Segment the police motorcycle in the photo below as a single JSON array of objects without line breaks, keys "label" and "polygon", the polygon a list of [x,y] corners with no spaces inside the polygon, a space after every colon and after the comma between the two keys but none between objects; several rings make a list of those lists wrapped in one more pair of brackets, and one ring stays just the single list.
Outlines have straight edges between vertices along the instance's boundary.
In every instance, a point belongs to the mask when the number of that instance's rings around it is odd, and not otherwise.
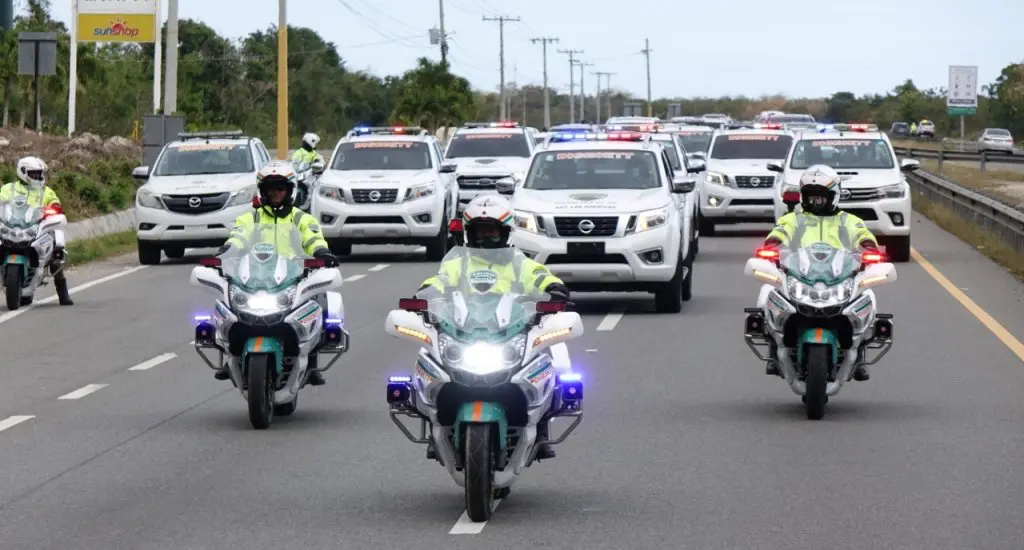
[{"label": "police motorcycle", "polygon": [[310,163],[293,161],[292,165],[297,175],[297,184],[293,192],[293,204],[298,208],[306,213],[310,213],[312,194],[320,175],[325,171],[325,166],[323,162],[317,161]]},{"label": "police motorcycle", "polygon": [[[559,437],[550,437],[550,445],[562,443],[582,421],[583,378],[568,368],[568,354],[563,343],[583,335],[583,324],[578,313],[565,311],[572,304],[544,301],[537,295],[487,293],[498,280],[492,271],[477,271],[462,277],[462,283],[445,291],[442,297],[430,299],[400,299],[398,309],[390,311],[385,326],[387,334],[422,345],[412,376],[391,376],[386,387],[391,419],[412,443],[433,443],[440,463],[445,466],[455,483],[464,488],[467,516],[476,523],[489,520],[496,499],[506,498],[522,471],[533,463],[537,450],[537,425],[556,417],[570,417],[573,421]],[[449,252],[444,261],[485,255],[488,262],[510,262],[517,249],[483,250],[458,247]],[[398,417],[408,417],[420,422],[418,437]],[[565,374],[556,375],[556,365],[561,367]],[[494,254],[506,254],[501,260],[495,261]]]},{"label": "police motorcycle", "polygon": [[[10,310],[17,310],[20,306],[31,304],[37,289],[45,283],[56,246],[64,247],[64,234],[62,230],[67,227],[67,220],[60,205],[41,207],[28,205],[28,194],[17,194],[10,200],[0,204],[0,237],[3,272],[2,282],[5,289],[6,306]],[[66,250],[62,261],[67,262]]]},{"label": "police motorcycle", "polygon": [[760,248],[746,263],[744,274],[763,282],[756,308],[747,308],[744,333],[745,342],[760,360],[777,364],[781,375],[794,393],[802,396],[808,419],[822,419],[828,398],[837,395],[843,385],[851,380],[857,366],[875,364],[891,349],[893,342],[893,314],[879,313],[873,288],[897,281],[895,266],[879,252],[858,252],[835,248],[825,243],[816,243],[811,246],[794,250],[788,249]]},{"label": "police motorcycle", "polygon": [[[344,311],[341,293],[342,277],[338,269],[326,268],[323,260],[298,257],[292,251],[302,254],[300,232],[293,226],[289,235],[276,243],[261,242],[255,230],[245,247],[233,248],[220,257],[202,259],[192,272],[191,283],[211,291],[217,298],[212,314],[195,316],[195,349],[206,364],[215,370],[226,368],[230,379],[247,402],[250,421],[254,429],[268,429],[274,416],[288,416],[296,410],[299,390],[306,385],[311,371],[327,371],[349,348],[349,335],[344,326]],[[329,359],[325,365],[320,362],[322,355]],[[219,356],[212,358],[214,350]]]}]

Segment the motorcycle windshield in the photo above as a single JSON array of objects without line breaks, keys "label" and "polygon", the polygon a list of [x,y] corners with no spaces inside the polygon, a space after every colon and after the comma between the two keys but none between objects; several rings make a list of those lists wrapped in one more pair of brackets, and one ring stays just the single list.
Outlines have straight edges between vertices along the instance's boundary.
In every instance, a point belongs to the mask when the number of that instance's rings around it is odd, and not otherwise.
[{"label": "motorcycle windshield", "polygon": [[[231,248],[222,256],[222,272],[232,285],[247,292],[263,291],[276,292],[292,286],[303,276],[305,255],[301,243],[301,234],[292,223],[256,224],[247,232],[239,236],[236,232],[232,234]],[[241,246],[235,242],[240,239]]]},{"label": "motorcycle windshield", "polygon": [[503,342],[521,333],[536,315],[536,302],[545,300],[547,296],[531,285],[527,289],[517,282],[526,256],[516,248],[489,249],[476,249],[456,246],[446,255],[436,276],[445,286],[444,296],[430,301],[429,310],[441,332],[455,339],[466,342],[482,341]]},{"label": "motorcycle windshield", "polygon": [[44,209],[40,206],[34,206],[30,205],[28,193],[20,193],[13,196],[10,200],[0,203],[0,220],[5,225],[12,228],[28,228],[36,225],[44,218]]},{"label": "motorcycle windshield", "polygon": [[860,267],[859,255],[852,251],[843,249],[839,249],[825,243],[816,243],[810,246],[791,251],[783,251],[780,258],[780,264],[789,275],[797,278],[804,283],[810,285],[821,283],[827,286],[832,286],[852,277]]}]

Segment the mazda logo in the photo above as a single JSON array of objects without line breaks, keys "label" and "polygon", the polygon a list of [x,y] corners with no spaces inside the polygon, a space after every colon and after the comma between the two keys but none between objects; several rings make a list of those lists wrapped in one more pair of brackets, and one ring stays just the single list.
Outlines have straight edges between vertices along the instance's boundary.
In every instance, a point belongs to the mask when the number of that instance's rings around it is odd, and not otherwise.
[{"label": "mazda logo", "polygon": [[373,202],[376,202],[380,200],[382,195],[379,191],[375,190],[372,190],[368,195],[369,199]]},{"label": "mazda logo", "polygon": [[579,231],[584,234],[589,234],[594,230],[595,226],[594,222],[590,220],[582,220],[578,225]]},{"label": "mazda logo", "polygon": [[852,194],[851,190],[843,189],[840,193],[840,198],[844,200],[849,199],[851,198]]},{"label": "mazda logo", "polygon": [[188,201],[188,203],[189,207],[193,208],[197,208],[201,206],[202,202],[201,198],[199,197],[190,197]]}]

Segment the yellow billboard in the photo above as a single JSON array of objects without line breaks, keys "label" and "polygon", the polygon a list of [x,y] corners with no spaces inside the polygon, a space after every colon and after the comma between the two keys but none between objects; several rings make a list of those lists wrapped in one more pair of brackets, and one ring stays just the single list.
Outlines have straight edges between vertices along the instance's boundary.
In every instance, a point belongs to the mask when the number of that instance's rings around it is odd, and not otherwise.
[{"label": "yellow billboard", "polygon": [[152,14],[110,14],[82,13],[78,15],[77,32],[77,40],[84,42],[124,42],[151,43],[155,41],[156,17]]}]

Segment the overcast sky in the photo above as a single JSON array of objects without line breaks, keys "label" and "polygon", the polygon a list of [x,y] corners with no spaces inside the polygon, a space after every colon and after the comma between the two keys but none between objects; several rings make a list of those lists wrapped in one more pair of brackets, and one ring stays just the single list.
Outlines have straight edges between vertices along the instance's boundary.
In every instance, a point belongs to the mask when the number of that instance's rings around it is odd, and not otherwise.
[{"label": "overcast sky", "polygon": [[[476,89],[496,89],[499,81],[498,23],[481,21],[482,16],[520,16],[522,21],[506,23],[506,81],[542,83],[542,47],[530,43],[531,37],[558,37],[562,42],[549,46],[549,85],[560,90],[568,90],[569,60],[557,48],[585,50],[580,58],[595,65],[587,68],[585,85],[592,94],[597,81],[590,71],[613,71],[612,87],[628,90],[641,97],[646,95],[644,58],[639,52],[650,38],[652,87],[654,97],[784,94],[792,96],[824,96],[843,89],[860,93],[885,92],[909,77],[922,87],[946,86],[949,64],[978,65],[980,85],[992,82],[1006,64],[1024,60],[1024,0],[827,0],[443,0],[453,71],[468,78]],[[338,47],[349,68],[368,70],[378,75],[393,74],[409,69],[420,55],[439,60],[439,47],[429,45],[427,30],[439,23],[438,0],[288,0],[289,24],[312,28]],[[278,0],[180,0],[180,18],[200,19],[225,36],[239,37],[277,22]],[[71,0],[52,0],[56,18],[69,21]]]}]

